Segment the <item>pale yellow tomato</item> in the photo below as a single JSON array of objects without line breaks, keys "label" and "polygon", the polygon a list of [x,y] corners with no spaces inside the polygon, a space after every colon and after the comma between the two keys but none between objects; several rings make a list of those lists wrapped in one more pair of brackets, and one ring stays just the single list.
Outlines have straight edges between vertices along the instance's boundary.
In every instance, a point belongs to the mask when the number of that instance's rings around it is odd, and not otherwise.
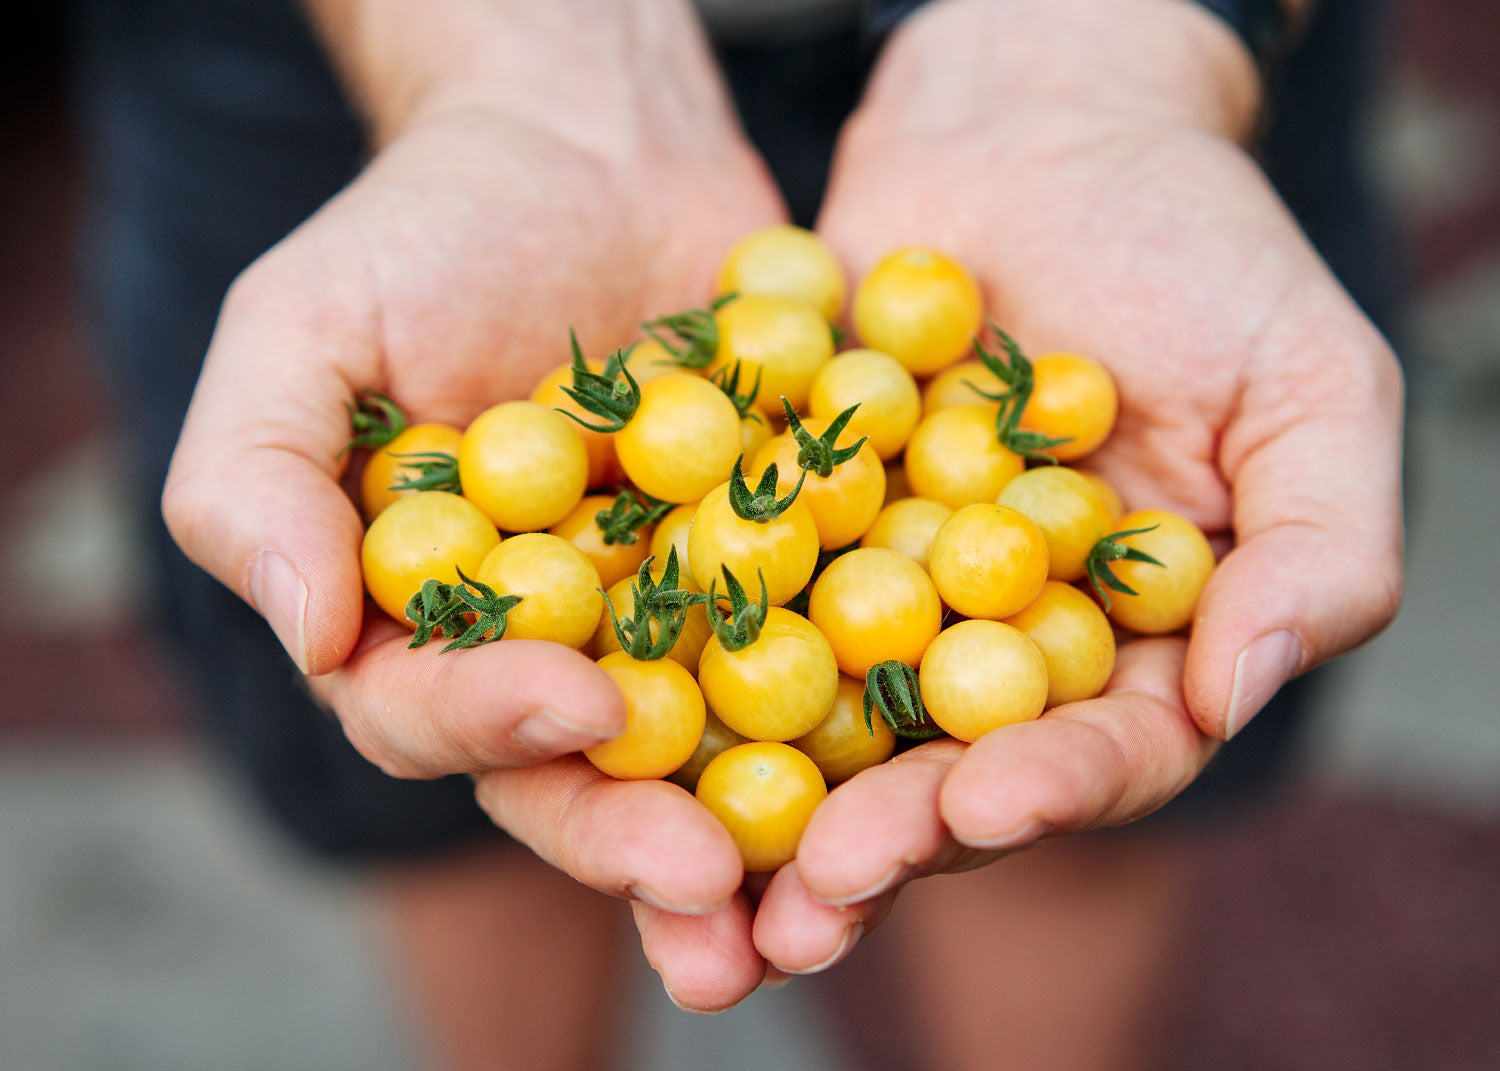
[{"label": "pale yellow tomato", "polygon": [[542,639],[581,649],[593,636],[602,608],[599,574],[587,556],[570,542],[548,533],[528,533],[511,537],[489,552],[473,578],[490,586],[499,595],[513,595],[522,599],[507,615],[506,639]]},{"label": "pale yellow tomato", "polygon": [[769,408],[779,408],[779,399],[784,396],[796,410],[804,407],[815,373],[833,356],[833,340],[829,325],[816,308],[799,299],[768,295],[752,295],[732,300],[717,311],[718,345],[715,357],[706,370],[708,376],[741,364],[740,384],[746,391],[755,384],[757,373],[761,378],[756,399]]},{"label": "pale yellow tomato", "polygon": [[877,710],[873,710],[867,727],[863,707],[865,681],[842,675],[831,709],[823,720],[807,734],[791,741],[791,745],[811,758],[829,784],[837,784],[870,767],[888,760],[894,752],[897,736]]},{"label": "pale yellow tomato", "polygon": [[1120,530],[1155,528],[1120,540],[1124,545],[1146,553],[1163,563],[1159,566],[1145,562],[1120,561],[1110,564],[1116,577],[1138,593],[1134,596],[1110,590],[1109,619],[1119,626],[1141,634],[1158,635],[1177,631],[1192,622],[1198,599],[1215,565],[1214,553],[1204,533],[1188,519],[1166,510],[1140,510],[1125,515],[1119,522]]},{"label": "pale yellow tomato", "polygon": [[[612,435],[573,424],[584,444],[588,460],[588,487],[602,487],[619,481],[624,476],[617,459]],[[548,408],[556,408],[593,423],[599,419],[581,407],[563,388],[573,386],[573,367],[570,362],[551,369],[536,385],[530,395],[530,400]],[[590,360],[585,362],[591,371],[600,372],[603,366],[602,362]]]},{"label": "pale yellow tomato", "polygon": [[459,473],[465,497],[474,502],[501,530],[519,532],[543,529],[565,518],[582,497],[589,479],[588,454],[575,422],[549,408],[531,401],[513,401],[497,405],[480,414],[464,431],[459,450]]},{"label": "pale yellow tomato", "polygon": [[672,371],[642,385],[640,403],[634,415],[615,436],[617,454],[628,477],[641,490],[657,499],[678,503],[697,500],[728,477],[740,452],[740,417],[732,402],[713,384],[696,375]]},{"label": "pale yellow tomato", "polygon": [[726,482],[706,494],[694,515],[688,535],[688,563],[699,589],[707,592],[711,583],[721,595],[726,589],[722,570],[727,566],[749,594],[759,599],[759,575],[764,577],[770,603],[780,605],[799,593],[812,577],[819,551],[818,531],[812,514],[799,496],[779,517],[766,523],[743,519],[733,511]]},{"label": "pale yellow tomato", "polygon": [[789,225],[775,225],[756,230],[738,240],[726,257],[718,275],[717,287],[719,294],[772,295],[801,299],[817,309],[825,320],[836,320],[842,310],[846,293],[846,283],[842,267],[829,247],[812,231]]},{"label": "pale yellow tomato", "polygon": [[679,565],[679,587],[690,592],[701,592],[691,571],[688,558],[688,535],[693,517],[698,507],[698,502],[690,502],[676,506],[659,521],[651,536],[649,553],[655,560],[653,569],[664,568],[671,550],[675,547]]},{"label": "pale yellow tomato", "polygon": [[1047,667],[1048,688],[1046,704],[1048,708],[1097,696],[1103,691],[1113,671],[1116,649],[1113,632],[1106,617],[1097,604],[1081,591],[1067,584],[1049,580],[1035,600],[1005,622],[1025,633],[1040,650]]},{"label": "pale yellow tomato", "polygon": [[691,756],[703,734],[706,719],[704,699],[691,674],[673,660],[638,661],[620,651],[601,658],[597,665],[609,675],[625,698],[627,726],[621,735],[582,752],[595,767],[615,779],[666,778]]},{"label": "pale yellow tomato", "polygon": [[998,497],[998,504],[1014,509],[1031,519],[1041,530],[1047,542],[1050,579],[1068,581],[1080,579],[1085,575],[1087,560],[1095,544],[1114,530],[1109,503],[1094,484],[1081,474],[1065,467],[1045,464],[1021,474],[1007,484]]},{"label": "pale yellow tomato", "polygon": [[1047,665],[1038,647],[1018,629],[998,621],[968,620],[949,626],[929,645],[919,671],[921,698],[930,718],[949,735],[968,743],[1001,726],[1032,720],[1043,714],[1048,691]]},{"label": "pale yellow tomato", "polygon": [[[712,634],[705,607],[701,604],[687,608],[681,631],[668,656],[696,674],[702,651]],[[592,640],[591,650],[595,659],[621,649],[608,606],[602,612]],[[627,577],[617,582],[607,590],[605,597],[619,618],[634,618],[636,611],[632,585],[635,578]],[[659,626],[653,621],[650,627],[653,642],[659,633]],[[660,580],[662,574],[660,569],[652,568],[653,579]]]},{"label": "pale yellow tomato", "polygon": [[860,541],[861,547],[885,547],[905,555],[924,569],[928,569],[931,547],[937,532],[954,512],[950,507],[934,500],[917,497],[908,497],[889,502],[881,511]]},{"label": "pale yellow tomato", "polygon": [[1008,389],[998,376],[977,359],[969,359],[947,367],[930,379],[922,389],[923,415],[928,415],[939,409],[959,405],[977,405],[989,408],[992,413],[997,412],[1000,403],[984,397],[973,388],[978,387],[990,395],[1003,393]]},{"label": "pale yellow tomato", "polygon": [[[827,478],[808,472],[797,501],[804,504],[813,515],[821,547],[829,550],[841,548],[856,542],[870,526],[882,507],[885,491],[885,470],[868,440],[854,456],[835,467]],[[774,462],[778,468],[778,494],[788,494],[797,484],[801,476],[796,460],[800,446],[789,430],[773,438],[754,456],[749,475],[753,485]],[[805,430],[816,438],[827,430],[827,422],[812,417],[802,422]],[[846,426],[834,444],[838,449],[852,446],[855,440]]]},{"label": "pale yellow tomato", "polygon": [[807,616],[831,644],[841,672],[862,679],[874,665],[894,659],[916,668],[926,648],[941,628],[942,608],[937,589],[925,571],[911,559],[893,550],[861,547],[842,555],[830,562],[812,586]]},{"label": "pale yellow tomato", "polygon": [[361,565],[365,586],[378,606],[392,618],[414,628],[404,612],[407,603],[429,577],[451,585],[459,582],[458,569],[473,577],[490,550],[500,542],[500,536],[488,518],[466,498],[443,491],[424,491],[399,499],[380,513],[365,532],[361,547]]},{"label": "pale yellow tomato", "polygon": [[1048,546],[1040,529],[1029,518],[1009,508],[993,504],[973,504],[959,509],[940,527],[932,546],[929,562],[931,577],[944,601],[959,613],[972,618],[1002,619],[1020,611],[1039,594],[1048,576]]},{"label": "pale yellow tomato", "polygon": [[820,369],[812,384],[807,406],[812,416],[829,422],[851,406],[859,405],[846,427],[851,441],[868,435],[872,446],[882,460],[889,460],[900,453],[921,415],[921,398],[915,381],[910,372],[890,355],[871,349],[854,349],[838,354]]},{"label": "pale yellow tomato", "polygon": [[826,785],[814,762],[798,750],[784,743],[751,742],[727,749],[710,762],[699,779],[696,796],[723,825],[739,849],[747,873],[774,871],[795,858],[802,833],[816,808],[827,795]]},{"label": "pale yellow tomato", "polygon": [[980,288],[964,266],[939,251],[918,247],[908,247],[894,251],[877,263],[858,285],[853,302],[853,319],[858,336],[867,346],[889,353],[919,377],[929,375],[960,358],[970,347],[974,335],[980,330],[983,309]]},{"label": "pale yellow tomato", "polygon": [[821,632],[806,619],[780,606],[769,607],[758,638],[738,651],[725,650],[717,636],[709,640],[699,661],[698,680],[709,706],[729,727],[752,740],[789,740],[808,733],[825,716],[833,700],[838,680],[838,669],[833,650]]},{"label": "pale yellow tomato", "polygon": [[1008,482],[1024,470],[1024,459],[998,442],[994,410],[977,406],[954,406],[938,410],[921,421],[907,445],[904,463],[908,481],[914,495],[936,500],[954,509],[976,502],[993,503]]},{"label": "pale yellow tomato", "polygon": [[667,779],[691,792],[695,791],[702,773],[709,763],[720,754],[732,747],[748,742],[746,738],[730,729],[710,711],[706,711],[706,722],[702,736],[696,749],[684,764],[671,774]]},{"label": "pale yellow tomato", "polygon": [[1088,455],[1105,442],[1114,426],[1118,408],[1117,389],[1107,370],[1097,362],[1077,354],[1060,352],[1041,355],[1033,360],[1034,386],[1019,423],[1020,429],[1067,440],[1045,452],[1061,461],[1073,461]]}]

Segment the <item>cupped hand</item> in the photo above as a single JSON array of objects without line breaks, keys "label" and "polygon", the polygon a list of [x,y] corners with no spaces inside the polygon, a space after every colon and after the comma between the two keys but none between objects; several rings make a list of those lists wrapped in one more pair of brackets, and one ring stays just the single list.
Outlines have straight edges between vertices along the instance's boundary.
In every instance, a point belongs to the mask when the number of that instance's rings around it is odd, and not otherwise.
[{"label": "cupped hand", "polygon": [[1287,679],[1368,639],[1395,615],[1401,587],[1399,490],[1402,382],[1390,349],[1330,275],[1243,147],[1257,108],[1254,72],[1236,39],[1195,5],[1148,0],[1106,5],[1072,2],[1002,5],[950,0],[912,18],[890,44],[860,110],[845,130],[819,229],[857,276],[893,247],[934,245],[968,264],[983,285],[988,313],[1032,354],[1069,348],[1103,361],[1120,387],[1120,416],[1112,439],[1086,463],[1108,477],[1132,508],[1163,507],[1186,514],[1227,550],[1201,599],[1190,637],[1125,642],[1106,694],[988,734],[973,745],[927,744],[836,789],[807,830],[796,866],[772,882],[755,923],[756,948],[784,970],[820,965],[848,950],[849,936],[882,917],[904,879],[982,863],[1045,836],[1127,823],[1153,811],[1182,790]]}]

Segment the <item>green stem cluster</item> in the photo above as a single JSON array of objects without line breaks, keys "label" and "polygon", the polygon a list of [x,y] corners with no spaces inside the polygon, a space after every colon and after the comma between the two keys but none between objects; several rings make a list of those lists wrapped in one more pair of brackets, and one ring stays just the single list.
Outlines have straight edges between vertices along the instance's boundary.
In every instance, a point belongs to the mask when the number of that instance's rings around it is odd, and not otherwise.
[{"label": "green stem cluster", "polygon": [[1005,355],[987,350],[977,335],[974,339],[974,351],[980,362],[1005,385],[1005,391],[989,392],[970,382],[965,383],[980,396],[1000,404],[996,420],[996,436],[1001,445],[1026,458],[1056,464],[1058,459],[1045,452],[1070,440],[1066,438],[1053,438],[1036,432],[1021,430],[1018,425],[1033,391],[1035,382],[1033,367],[1013,338],[991,321],[990,327],[997,337]]},{"label": "green stem cluster", "polygon": [[436,490],[462,494],[457,460],[453,455],[439,451],[391,454],[389,456],[401,462],[400,470],[414,472],[415,475],[402,477],[387,489],[393,491],[415,491]]},{"label": "green stem cluster", "polygon": [[607,509],[596,511],[594,520],[606,545],[620,544],[633,545],[638,541],[640,528],[657,523],[674,507],[673,503],[657,499],[643,492],[622,489]]},{"label": "green stem cluster", "polygon": [[1124,560],[1145,563],[1165,568],[1163,562],[1145,552],[1121,543],[1125,537],[1153,531],[1158,525],[1152,525],[1147,527],[1116,532],[1104,537],[1094,545],[1086,561],[1086,570],[1091,584],[1103,603],[1106,613],[1111,609],[1111,600],[1107,588],[1123,594],[1134,596],[1138,593],[1119,579],[1110,567],[1111,562]]},{"label": "green stem cluster", "polygon": [[867,673],[863,709],[867,731],[873,736],[872,714],[876,709],[897,735],[909,739],[926,740],[942,735],[942,730],[930,721],[922,701],[917,672],[910,666],[895,659],[874,665]]},{"label": "green stem cluster", "polygon": [[[687,592],[679,587],[679,563],[675,547],[670,548],[660,581],[653,580],[650,569],[655,556],[645,559],[632,583],[633,609],[631,616],[621,618],[607,597],[605,601],[616,637],[622,649],[634,659],[644,661],[661,659],[671,652],[681,634],[689,608],[707,601],[707,596]],[[653,636],[652,623],[657,627]]]},{"label": "green stem cluster", "polygon": [[[451,640],[442,649],[442,653],[473,647],[502,638],[506,630],[508,612],[523,600],[518,596],[497,594],[490,586],[466,576],[461,569],[456,569],[461,582],[451,585],[432,578],[427,579],[407,603],[405,614],[417,627],[408,648],[423,647],[435,634]],[[476,615],[472,622],[465,616],[469,612]]]},{"label": "green stem cluster", "polygon": [[[738,295],[732,291],[715,299],[707,309],[690,309],[640,323],[647,334],[667,351],[680,368],[699,370],[711,364],[718,352],[719,332],[715,313]],[[671,340],[664,336],[668,334],[672,336]]]},{"label": "green stem cluster", "polygon": [[[716,591],[716,579],[712,580],[706,600],[709,605],[709,618],[711,626],[722,647],[729,652],[741,650],[756,641],[764,624],[768,605],[768,593],[762,570],[757,570],[761,591],[759,603],[751,602],[740,583],[726,564],[722,569],[726,585],[727,595],[718,595]],[[728,599],[729,611],[727,616],[720,614],[719,599]]]},{"label": "green stem cluster", "polygon": [[600,433],[614,433],[624,428],[638,408],[641,395],[639,385],[627,368],[627,353],[622,347],[611,354],[600,373],[589,371],[574,331],[570,328],[569,334],[573,358],[572,363],[573,384],[562,388],[581,408],[599,418],[602,423],[594,423],[564,409],[557,409],[584,427]]},{"label": "green stem cluster", "polygon": [[382,393],[367,388],[358,392],[355,401],[344,403],[350,418],[351,438],[338,453],[340,457],[353,450],[361,448],[377,449],[390,443],[408,427],[408,419],[396,403]]}]

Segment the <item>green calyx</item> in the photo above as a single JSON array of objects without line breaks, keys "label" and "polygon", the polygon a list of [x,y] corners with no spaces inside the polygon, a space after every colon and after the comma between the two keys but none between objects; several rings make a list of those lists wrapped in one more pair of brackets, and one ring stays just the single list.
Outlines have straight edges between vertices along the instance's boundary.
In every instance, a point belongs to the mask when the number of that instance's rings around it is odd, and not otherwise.
[{"label": "green calyx", "polygon": [[633,545],[638,541],[638,531],[646,525],[658,523],[673,507],[673,503],[665,502],[639,491],[621,490],[608,508],[595,513],[594,520],[606,545],[622,544]]},{"label": "green calyx", "polygon": [[763,423],[761,416],[750,411],[760,389],[763,369],[757,368],[754,384],[746,394],[738,391],[742,368],[741,362],[737,361],[731,366],[724,366],[713,373],[710,379],[731,401],[742,419],[748,417],[759,423]]},{"label": "green calyx", "polygon": [[400,470],[415,473],[398,480],[387,489],[393,491],[413,490],[417,491],[436,490],[462,494],[457,459],[448,453],[437,451],[430,452],[404,453],[388,455],[401,462]]},{"label": "green calyx", "polygon": [[407,428],[408,420],[397,404],[384,394],[367,388],[358,392],[355,401],[343,403],[350,416],[351,438],[340,451],[338,457],[358,448],[377,448],[387,445]]},{"label": "green calyx", "polygon": [[[459,584],[452,585],[430,578],[424,581],[419,590],[408,602],[405,611],[407,618],[416,624],[416,630],[408,647],[415,648],[425,644],[436,634],[452,640],[442,648],[442,653],[472,647],[503,638],[507,625],[507,613],[522,601],[521,597],[508,595],[500,596],[490,586],[468,577],[458,568]],[[472,624],[464,615],[470,611],[477,615]]]},{"label": "green calyx", "polygon": [[834,444],[858,408],[859,402],[839,413],[820,436],[814,437],[802,424],[785,396],[781,398],[789,429],[799,446],[797,462],[805,473],[810,471],[821,478],[828,478],[836,467],[854,457],[869,437],[862,437],[847,448],[835,448]]},{"label": "green calyx", "polygon": [[574,331],[569,330],[573,359],[573,385],[561,388],[585,411],[599,417],[602,423],[592,423],[566,410],[557,409],[584,427],[597,432],[612,433],[621,430],[635,413],[640,401],[640,386],[626,367],[627,352],[618,348],[607,360],[601,373],[589,371]]},{"label": "green calyx", "polygon": [[732,292],[714,299],[707,309],[689,309],[639,324],[647,334],[667,351],[679,367],[697,370],[707,367],[716,356],[719,342],[718,324],[713,314],[738,295]]},{"label": "green calyx", "polygon": [[[722,567],[728,594],[724,596],[716,594],[716,581],[711,581],[706,601],[709,607],[709,620],[714,633],[724,650],[731,652],[742,650],[756,641],[765,622],[768,594],[763,572],[757,570],[760,581],[761,595],[759,604],[749,601],[741,584],[726,565]],[[722,598],[729,601],[729,611],[727,617],[720,612],[719,602]]]},{"label": "green calyx", "polygon": [[990,327],[999,340],[1004,355],[987,350],[977,336],[974,340],[974,352],[979,361],[1007,387],[1001,392],[988,392],[969,382],[965,383],[981,397],[1001,403],[996,422],[997,441],[1013,452],[1029,459],[1057,465],[1057,459],[1045,452],[1071,439],[1049,437],[1036,432],[1021,430],[1018,425],[1034,388],[1033,367],[1012,337],[990,320]]},{"label": "green calyx", "polygon": [[892,660],[877,664],[867,672],[863,708],[867,731],[873,736],[872,713],[878,709],[882,717],[897,735],[909,739],[926,740],[942,735],[942,730],[931,722],[922,702],[917,674],[912,667],[898,661]]},{"label": "green calyx", "polygon": [[778,499],[776,494],[779,476],[777,464],[771,463],[766,469],[753,493],[749,488],[743,472],[743,454],[735,462],[729,481],[728,496],[731,507],[735,514],[742,519],[763,524],[770,523],[782,515],[796,499],[806,479],[807,469],[803,468],[796,486],[785,496]]},{"label": "green calyx", "polygon": [[1094,545],[1086,561],[1086,570],[1091,584],[1102,600],[1106,613],[1111,609],[1111,599],[1106,589],[1133,596],[1139,594],[1118,578],[1109,565],[1117,560],[1141,562],[1165,568],[1165,564],[1155,557],[1120,542],[1126,537],[1145,533],[1154,530],[1157,525],[1122,531],[1105,536]]},{"label": "green calyx", "polygon": [[[622,649],[636,660],[644,661],[662,659],[672,651],[684,627],[687,612],[693,606],[707,601],[707,596],[687,592],[679,587],[679,563],[674,546],[669,552],[660,582],[652,579],[650,569],[655,557],[648,557],[641,565],[631,587],[634,609],[631,617],[621,618],[609,600],[605,601],[616,637]],[[652,632],[652,622],[656,625],[654,638]]]}]

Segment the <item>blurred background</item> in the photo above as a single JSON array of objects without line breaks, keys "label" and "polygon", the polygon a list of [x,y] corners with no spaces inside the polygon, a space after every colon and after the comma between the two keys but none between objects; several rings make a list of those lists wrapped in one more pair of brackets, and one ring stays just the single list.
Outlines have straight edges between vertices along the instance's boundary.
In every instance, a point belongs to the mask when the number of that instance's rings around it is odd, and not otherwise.
[{"label": "blurred background", "polygon": [[[77,308],[74,251],[81,176],[70,138],[61,24],[46,4],[4,43],[0,223],[0,727],[0,1071],[216,1071],[241,1068],[403,1069],[417,1060],[372,932],[372,907],[354,878],[310,863],[280,840],[198,739],[187,696],[144,627],[140,535],[133,527],[108,390],[92,362]],[[1193,951],[1173,979],[1157,1045],[1167,1068],[1500,1068],[1500,639],[1495,534],[1500,526],[1500,19],[1491,0],[1411,0],[1395,6],[1384,78],[1367,149],[1380,194],[1397,213],[1410,293],[1398,344],[1411,369],[1407,602],[1393,628],[1323,677],[1313,738],[1292,781],[1257,809],[1195,845],[1192,904],[1179,921]],[[838,999],[832,983],[797,983],[708,1021],[676,1013],[640,961],[622,1047],[628,1067],[753,1066],[876,1067],[880,1053],[855,1051],[821,1031],[814,994]],[[857,972],[864,949],[833,974]]]}]

